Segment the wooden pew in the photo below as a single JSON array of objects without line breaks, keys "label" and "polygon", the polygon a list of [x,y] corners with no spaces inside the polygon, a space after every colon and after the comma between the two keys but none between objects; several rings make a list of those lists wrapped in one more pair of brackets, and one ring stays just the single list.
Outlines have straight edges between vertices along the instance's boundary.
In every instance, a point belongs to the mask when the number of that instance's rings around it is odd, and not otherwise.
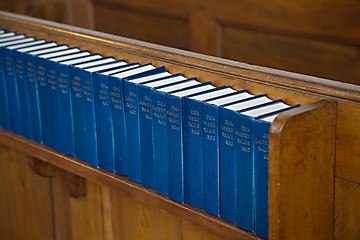
[{"label": "wooden pew", "polygon": [[[360,127],[360,87],[318,78],[270,69],[193,53],[79,28],[8,13],[0,11],[0,25],[4,29],[55,41],[106,55],[142,63],[150,62],[157,66],[165,66],[171,72],[181,72],[188,76],[197,76],[201,82],[211,80],[216,86],[229,85],[237,90],[246,89],[255,94],[266,93],[272,98],[281,98],[292,104],[299,103],[304,105],[290,114],[281,114],[271,126],[269,154],[269,239],[355,239],[360,236],[360,204]],[[7,239],[63,239],[260,239],[255,236],[217,218],[185,205],[178,204],[119,175],[92,168],[76,159],[67,157],[44,146],[7,132],[0,131],[0,217],[0,239]]]}]

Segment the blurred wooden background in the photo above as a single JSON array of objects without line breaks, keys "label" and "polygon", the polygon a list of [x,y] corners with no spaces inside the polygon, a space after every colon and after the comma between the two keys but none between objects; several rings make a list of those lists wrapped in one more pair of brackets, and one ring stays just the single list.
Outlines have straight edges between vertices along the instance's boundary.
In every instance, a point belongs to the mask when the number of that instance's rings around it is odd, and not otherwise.
[{"label": "blurred wooden background", "polygon": [[93,29],[114,34],[169,46],[259,65],[352,83],[360,84],[360,1],[354,0],[338,1],[332,0],[322,1],[303,0],[299,1],[277,0],[268,1],[230,0],[217,1],[213,0],[142,0],[136,1],[116,0],[1,0],[0,9],[8,11]]}]

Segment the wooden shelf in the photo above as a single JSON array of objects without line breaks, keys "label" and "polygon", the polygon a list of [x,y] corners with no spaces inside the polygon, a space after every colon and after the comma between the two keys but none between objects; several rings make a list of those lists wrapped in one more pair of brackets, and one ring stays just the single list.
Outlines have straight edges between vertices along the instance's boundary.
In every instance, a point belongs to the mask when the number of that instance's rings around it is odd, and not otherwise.
[{"label": "wooden shelf", "polygon": [[[249,65],[165,47],[32,18],[0,12],[1,27],[14,31],[74,46],[104,55],[135,62],[146,63],[150,62],[157,66],[165,66],[172,73],[180,72],[187,76],[197,76],[200,82],[212,80],[215,86],[229,85],[236,90],[247,89],[254,94],[267,93],[269,97],[276,99],[280,98],[291,104],[300,103],[302,107],[278,117],[271,126],[269,148],[269,240],[298,239],[346,239],[360,234],[359,226],[350,223],[355,220],[360,221],[359,208],[351,199],[360,199],[360,147],[360,131],[359,127],[360,115],[360,86],[339,83],[328,80]],[[198,239],[192,235],[202,231],[200,238],[254,240],[259,238],[200,210],[176,203],[163,196],[130,181],[126,177],[93,168],[75,159],[64,156],[44,146],[7,132],[0,131],[0,144],[5,147],[0,151],[6,164],[11,165],[18,158],[31,158],[55,167],[87,181],[97,183],[96,187],[110,189],[110,193],[106,197],[112,196],[112,190],[117,201],[128,195],[127,203],[136,209],[144,207],[133,202],[139,202],[152,208],[152,213],[144,219],[144,210],[139,210],[137,222],[132,224],[136,229],[123,239],[133,239],[131,234],[140,232],[138,239],[148,239],[141,221],[152,221],[160,212],[175,216],[171,221],[176,221],[175,231],[170,225],[173,236],[178,233],[185,234],[191,224],[192,233],[181,239]],[[45,200],[49,201],[46,215],[50,220],[61,211],[67,211],[76,216],[86,213],[92,208],[92,213],[103,207],[102,203],[88,204],[87,200],[92,201],[102,198],[100,190],[95,189],[90,199],[82,199],[73,206],[61,205],[63,200],[74,203],[63,190],[61,183],[47,179],[43,185]],[[11,190],[4,182],[2,196],[16,194],[26,179],[21,179],[23,172],[18,174],[16,167],[3,179],[18,179]],[[115,222],[102,223],[108,219],[100,215],[96,226],[109,225],[127,221],[116,219],[125,217],[120,214],[114,214]],[[72,235],[71,223],[65,216],[60,222],[68,237]],[[41,206],[34,197],[31,203],[35,204],[39,215],[34,220],[44,221]],[[159,225],[151,225],[155,234],[169,218],[162,216]],[[79,234],[85,232],[92,222],[72,227],[80,227]],[[12,199],[1,202],[4,210],[12,206]],[[55,222],[48,226],[54,233],[59,229]],[[11,231],[16,231],[18,222],[14,219]],[[107,201],[105,205],[111,209],[113,202]],[[103,234],[101,239],[114,239]],[[23,230],[25,236],[33,231]],[[23,218],[22,208],[17,215]],[[47,176],[47,171],[41,172],[39,175]],[[57,198],[55,202],[53,188],[57,188],[55,194]],[[16,154],[12,154],[10,150],[15,148]],[[351,195],[347,189],[355,189]],[[114,208],[119,209],[120,204],[116,203]],[[84,212],[76,212],[79,206]],[[37,188],[35,179],[32,188]],[[29,179],[34,178],[30,170]],[[31,197],[31,191],[24,194]],[[17,207],[25,205],[20,201]],[[7,228],[7,222],[0,222]],[[3,176],[8,173],[3,169]],[[131,212],[127,217],[132,218]],[[7,216],[13,216],[11,212]],[[118,192],[122,193],[119,198]]]},{"label": "wooden shelf", "polygon": [[11,133],[8,133],[0,130],[0,143],[8,147],[16,149],[32,157],[53,165],[62,169],[109,188],[113,190],[124,192],[132,198],[149,205],[156,207],[187,221],[199,226],[204,229],[226,239],[233,239],[256,240],[260,239],[252,234],[242,230],[233,225],[227,223],[216,217],[211,216],[199,210],[197,210],[186,205],[180,204],[170,200],[166,197],[159,194],[140,185],[130,181],[125,177],[99,169],[96,169],[76,159],[65,156],[48,148],[47,147]]}]

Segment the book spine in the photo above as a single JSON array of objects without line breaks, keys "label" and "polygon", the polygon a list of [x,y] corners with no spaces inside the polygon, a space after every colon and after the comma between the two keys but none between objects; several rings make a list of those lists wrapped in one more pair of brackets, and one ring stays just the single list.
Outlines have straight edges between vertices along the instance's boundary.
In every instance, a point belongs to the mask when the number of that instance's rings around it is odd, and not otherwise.
[{"label": "book spine", "polygon": [[202,135],[203,158],[204,178],[204,210],[209,213],[216,216],[220,216],[220,190],[219,167],[219,138],[218,136],[219,132],[218,128],[219,128],[218,106],[210,105],[205,103],[202,107],[201,135]]},{"label": "book spine", "polygon": [[28,85],[26,80],[24,60],[21,52],[13,51],[13,57],[15,69],[16,78],[18,83],[19,99],[20,110],[22,115],[22,124],[23,136],[29,139],[33,138],[32,137],[31,132],[31,124],[29,106]]},{"label": "book spine", "polygon": [[56,72],[57,76],[57,80],[59,92],[58,91],[60,118],[59,116],[60,126],[59,124],[60,130],[60,137],[63,151],[66,155],[74,157],[75,156],[74,143],[74,134],[73,121],[71,101],[70,85],[69,72],[69,68],[67,65],[57,64],[57,70]]},{"label": "book spine", "polygon": [[255,194],[255,231],[256,235],[266,239],[268,238],[268,151],[269,135],[270,123],[256,120],[253,120],[253,139],[254,165],[254,172]]},{"label": "book spine", "polygon": [[93,73],[93,85],[95,105],[96,121],[98,136],[99,160],[99,167],[115,173],[114,147],[112,115],[110,100],[108,76],[98,73]]},{"label": "book spine", "polygon": [[12,131],[17,134],[22,135],[23,131],[22,130],[22,118],[20,109],[19,98],[17,79],[16,77],[14,63],[13,65],[12,51],[9,49],[3,48],[4,66],[6,81],[7,91],[8,95],[8,99],[10,118],[10,122]]},{"label": "book spine", "polygon": [[81,70],[80,73],[81,76],[83,96],[83,105],[84,113],[83,117],[85,129],[85,136],[84,140],[86,153],[86,161],[92,166],[96,168],[99,167],[97,135],[96,120],[94,99],[92,73],[88,72],[85,70]]},{"label": "book spine", "polygon": [[138,87],[139,124],[140,136],[140,145],[141,173],[141,181],[144,186],[154,189],[155,186],[154,171],[153,144],[152,139],[152,114],[151,116],[152,100],[151,91],[149,87],[139,84]]},{"label": "book spine", "polygon": [[85,125],[84,122],[84,115],[83,98],[84,98],[82,90],[82,84],[81,79],[79,75],[79,69],[77,69],[73,66],[69,66],[70,84],[71,88],[72,110],[73,114],[74,136],[74,142],[75,156],[81,160],[85,161],[87,160],[86,151]]},{"label": "book spine", "polygon": [[24,53],[23,58],[24,56],[25,72],[28,87],[29,105],[30,116],[31,128],[31,135],[33,140],[39,143],[42,143],[42,130],[41,126],[40,107],[38,91],[38,84],[36,74],[36,66],[34,56]]},{"label": "book spine", "polygon": [[153,143],[154,165],[155,187],[156,191],[164,195],[168,195],[169,187],[169,179],[168,162],[169,150],[166,144],[167,140],[167,129],[166,106],[166,102],[164,96],[163,98],[164,93],[156,90],[152,90],[152,129]]},{"label": "book spine", "polygon": [[254,232],[254,204],[253,192],[254,188],[253,181],[253,162],[252,143],[251,145],[252,137],[252,118],[246,116],[236,112],[234,124],[235,128],[235,160],[237,165],[235,169],[236,169],[236,195],[237,193],[236,202],[236,212],[237,214],[236,225],[245,230],[250,232]]},{"label": "book spine", "polygon": [[184,97],[184,113],[183,117],[184,125],[184,163],[185,185],[185,202],[197,208],[204,208],[204,192],[203,175],[202,152],[201,119],[201,108],[202,102],[197,101]]},{"label": "book spine", "polygon": [[60,130],[60,118],[59,99],[58,86],[56,76],[56,68],[58,63],[47,60],[45,64],[46,72],[46,78],[48,86],[48,102],[47,100],[48,107],[48,111],[47,115],[48,115],[49,126],[51,130],[50,141],[50,146],[54,149],[58,151],[63,152],[63,148],[61,139]]},{"label": "book spine", "polygon": [[127,150],[128,172],[128,176],[130,180],[141,183],[141,172],[140,145],[139,126],[138,111],[139,109],[137,103],[138,103],[137,98],[137,85],[128,81],[123,81],[123,86],[125,109],[125,118],[127,138],[127,145],[128,149]]},{"label": "book spine", "polygon": [[169,163],[169,198],[175,201],[180,203],[184,203],[184,169],[183,146],[183,138],[182,115],[182,98],[168,94],[165,94],[166,98],[167,117],[168,127],[168,135],[166,143],[167,144],[168,152],[167,158]]},{"label": "book spine", "polygon": [[51,141],[51,137],[52,131],[50,123],[49,115],[51,110],[49,109],[51,102],[50,100],[49,102],[49,88],[48,83],[46,77],[46,72],[45,63],[46,59],[44,59],[36,57],[35,59],[36,77],[38,87],[39,103],[40,116],[41,120],[42,136],[43,143],[48,146],[52,146]]},{"label": "book spine", "polygon": [[128,171],[127,143],[125,121],[124,103],[123,92],[123,88],[122,81],[119,79],[108,75],[109,85],[109,91],[111,108],[113,127],[114,150],[115,166],[115,171],[120,174],[127,175]]},{"label": "book spine", "polygon": [[7,83],[6,82],[5,70],[3,53],[3,49],[1,47],[0,49],[0,55],[1,59],[0,66],[0,127],[5,130],[10,131],[11,131],[10,117],[8,101]]},{"label": "book spine", "polygon": [[236,171],[235,173],[236,165],[235,159],[234,136],[234,112],[230,110],[220,107],[219,110],[219,130],[220,170],[220,204],[221,202],[220,210],[221,208],[220,216],[225,220],[231,223],[235,223],[236,217],[236,197],[235,193],[236,181]]}]

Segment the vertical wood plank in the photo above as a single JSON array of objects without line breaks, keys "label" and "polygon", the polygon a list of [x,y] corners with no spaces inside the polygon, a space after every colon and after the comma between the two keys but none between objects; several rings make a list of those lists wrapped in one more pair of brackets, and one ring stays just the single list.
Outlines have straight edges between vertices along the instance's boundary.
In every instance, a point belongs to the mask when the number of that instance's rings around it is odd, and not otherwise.
[{"label": "vertical wood plank", "polygon": [[25,154],[10,148],[9,150],[1,150],[1,156],[0,161],[1,165],[0,172],[0,196],[1,200],[0,211],[1,215],[0,219],[0,239],[29,239],[29,235],[33,239],[53,239],[54,235],[53,213],[52,208],[51,188],[50,179],[42,177],[34,173],[29,166],[28,158]]},{"label": "vertical wood plank", "polygon": [[334,155],[336,108],[336,104],[328,101],[323,101],[302,107],[281,115],[276,119],[271,127],[270,134],[269,161],[269,238],[273,240],[278,239],[333,239],[334,219]]},{"label": "vertical wood plank", "polygon": [[342,179],[336,179],[335,184],[335,240],[352,239],[359,239],[360,235],[360,229],[359,225],[360,219],[360,184],[353,183]]},{"label": "vertical wood plank", "polygon": [[192,224],[185,221],[184,220],[183,225],[182,240],[221,240],[222,238],[215,235]]},{"label": "vertical wood plank", "polygon": [[93,4],[92,0],[63,0],[66,1],[66,9],[68,18],[67,19],[67,23],[75,26],[87,28],[92,29],[94,29],[95,25],[94,22],[94,13]]},{"label": "vertical wood plank", "polygon": [[70,215],[71,233],[73,239],[85,239],[92,240],[90,239],[99,240],[104,239],[104,233],[102,217],[102,201],[101,188],[106,188],[102,186],[97,184],[90,181],[86,181],[86,191],[87,193],[85,197],[77,198],[70,198],[69,202],[70,206]]},{"label": "vertical wood plank", "polygon": [[65,239],[70,240],[72,239],[71,232],[70,210],[69,199],[69,195],[63,177],[57,177],[52,179],[51,178],[52,186],[53,205],[54,217],[55,239]]},{"label": "vertical wood plank", "polygon": [[104,239],[114,239],[113,227],[112,214],[113,209],[111,203],[111,191],[110,189],[106,187],[102,187],[101,190],[102,213],[103,229],[103,233]]},{"label": "vertical wood plank", "polygon": [[112,208],[114,232],[114,239],[123,240],[139,239],[150,240],[154,239],[161,240],[165,240],[169,239],[176,240],[181,240],[182,231],[181,220],[180,218],[172,215],[154,207],[140,202],[131,198],[122,192],[112,191],[111,199],[112,201]]},{"label": "vertical wood plank", "polygon": [[360,124],[359,126],[360,118],[360,105],[351,104],[339,103],[338,109],[337,130],[336,158],[336,176],[360,184]]},{"label": "vertical wood plank", "polygon": [[210,14],[205,11],[195,11],[190,14],[189,21],[189,42],[190,50],[201,53],[210,55],[219,56],[221,55],[220,50],[221,50],[219,40],[220,40],[219,33],[220,29],[214,17]]}]

